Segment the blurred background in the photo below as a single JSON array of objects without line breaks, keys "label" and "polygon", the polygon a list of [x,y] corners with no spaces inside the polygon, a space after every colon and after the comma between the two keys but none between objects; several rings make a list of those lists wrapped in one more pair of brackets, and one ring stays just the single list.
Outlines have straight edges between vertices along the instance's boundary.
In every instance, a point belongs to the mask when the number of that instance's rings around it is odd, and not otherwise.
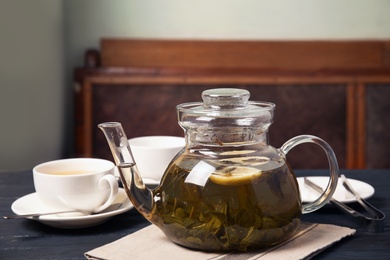
[{"label": "blurred background", "polygon": [[302,0],[291,1],[253,0],[238,1],[234,0],[200,0],[191,2],[179,0],[118,0],[114,1],[96,0],[0,0],[0,171],[31,169],[35,165],[44,161],[73,156],[73,69],[83,65],[84,51],[88,48],[98,48],[101,37],[176,39],[248,39],[265,40],[368,39],[390,39],[390,0],[322,0],[318,1]]}]

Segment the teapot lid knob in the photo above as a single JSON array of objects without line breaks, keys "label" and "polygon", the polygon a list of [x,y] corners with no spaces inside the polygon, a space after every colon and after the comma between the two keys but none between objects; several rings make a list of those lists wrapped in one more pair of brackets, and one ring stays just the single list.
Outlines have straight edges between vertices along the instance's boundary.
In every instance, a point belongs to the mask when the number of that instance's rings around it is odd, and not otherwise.
[{"label": "teapot lid knob", "polygon": [[221,109],[232,109],[242,107],[246,107],[250,96],[250,92],[246,90],[242,89],[226,88],[219,88],[215,89],[209,89],[202,92],[203,104],[204,108]]}]

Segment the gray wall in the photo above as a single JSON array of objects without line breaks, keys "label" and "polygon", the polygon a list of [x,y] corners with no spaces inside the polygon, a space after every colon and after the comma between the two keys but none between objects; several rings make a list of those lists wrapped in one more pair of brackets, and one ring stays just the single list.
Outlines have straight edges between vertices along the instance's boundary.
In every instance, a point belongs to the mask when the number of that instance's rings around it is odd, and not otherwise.
[{"label": "gray wall", "polygon": [[10,0],[0,2],[0,152],[0,170],[15,170],[31,168],[35,164],[42,161],[58,158],[62,155],[64,144],[66,128],[64,124],[64,111],[71,105],[66,103],[64,99],[65,92],[63,42],[63,22],[62,1],[41,0],[37,1]]},{"label": "gray wall", "polygon": [[200,0],[191,2],[180,0],[36,0],[0,0],[0,7],[0,157],[0,170],[13,170],[28,169],[41,162],[64,157],[71,156],[73,128],[72,116],[72,72],[74,67],[82,65],[84,49],[91,47],[99,48],[99,39],[103,37],[170,38],[193,39],[372,39],[390,39],[390,0],[322,0],[318,1],[304,0],[285,0],[275,1],[247,0],[243,1],[229,0]]}]

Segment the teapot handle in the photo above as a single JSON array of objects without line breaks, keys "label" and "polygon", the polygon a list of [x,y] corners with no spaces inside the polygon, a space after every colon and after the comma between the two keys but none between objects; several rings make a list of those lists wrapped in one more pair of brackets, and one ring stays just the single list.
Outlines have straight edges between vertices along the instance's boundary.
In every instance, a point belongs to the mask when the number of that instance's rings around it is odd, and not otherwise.
[{"label": "teapot handle", "polygon": [[304,143],[313,143],[320,146],[325,152],[328,159],[330,172],[330,176],[328,184],[322,195],[312,202],[306,204],[302,206],[302,213],[304,214],[312,212],[320,208],[329,202],[335,191],[337,186],[339,174],[339,170],[337,160],[335,155],[332,149],[329,144],[320,138],[315,136],[309,135],[300,135],[292,138],[283,144],[279,150],[285,155],[293,148],[298,145]]}]

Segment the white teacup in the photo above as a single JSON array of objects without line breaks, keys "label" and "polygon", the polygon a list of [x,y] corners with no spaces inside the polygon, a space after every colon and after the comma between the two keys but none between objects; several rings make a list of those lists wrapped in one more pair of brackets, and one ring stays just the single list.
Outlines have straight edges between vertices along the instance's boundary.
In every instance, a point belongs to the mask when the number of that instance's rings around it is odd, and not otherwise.
[{"label": "white teacup", "polygon": [[169,136],[143,136],[129,139],[129,144],[139,171],[145,183],[150,184],[158,184],[160,181],[166,169],[171,161],[175,156],[185,145],[185,140],[183,137]]},{"label": "white teacup", "polygon": [[107,160],[90,158],[74,158],[51,161],[40,164],[33,168],[33,179],[36,192],[43,203],[55,210],[75,210],[83,212],[94,213],[102,211],[112,204],[118,193],[118,183],[114,175],[114,169],[115,165],[111,162]]}]

